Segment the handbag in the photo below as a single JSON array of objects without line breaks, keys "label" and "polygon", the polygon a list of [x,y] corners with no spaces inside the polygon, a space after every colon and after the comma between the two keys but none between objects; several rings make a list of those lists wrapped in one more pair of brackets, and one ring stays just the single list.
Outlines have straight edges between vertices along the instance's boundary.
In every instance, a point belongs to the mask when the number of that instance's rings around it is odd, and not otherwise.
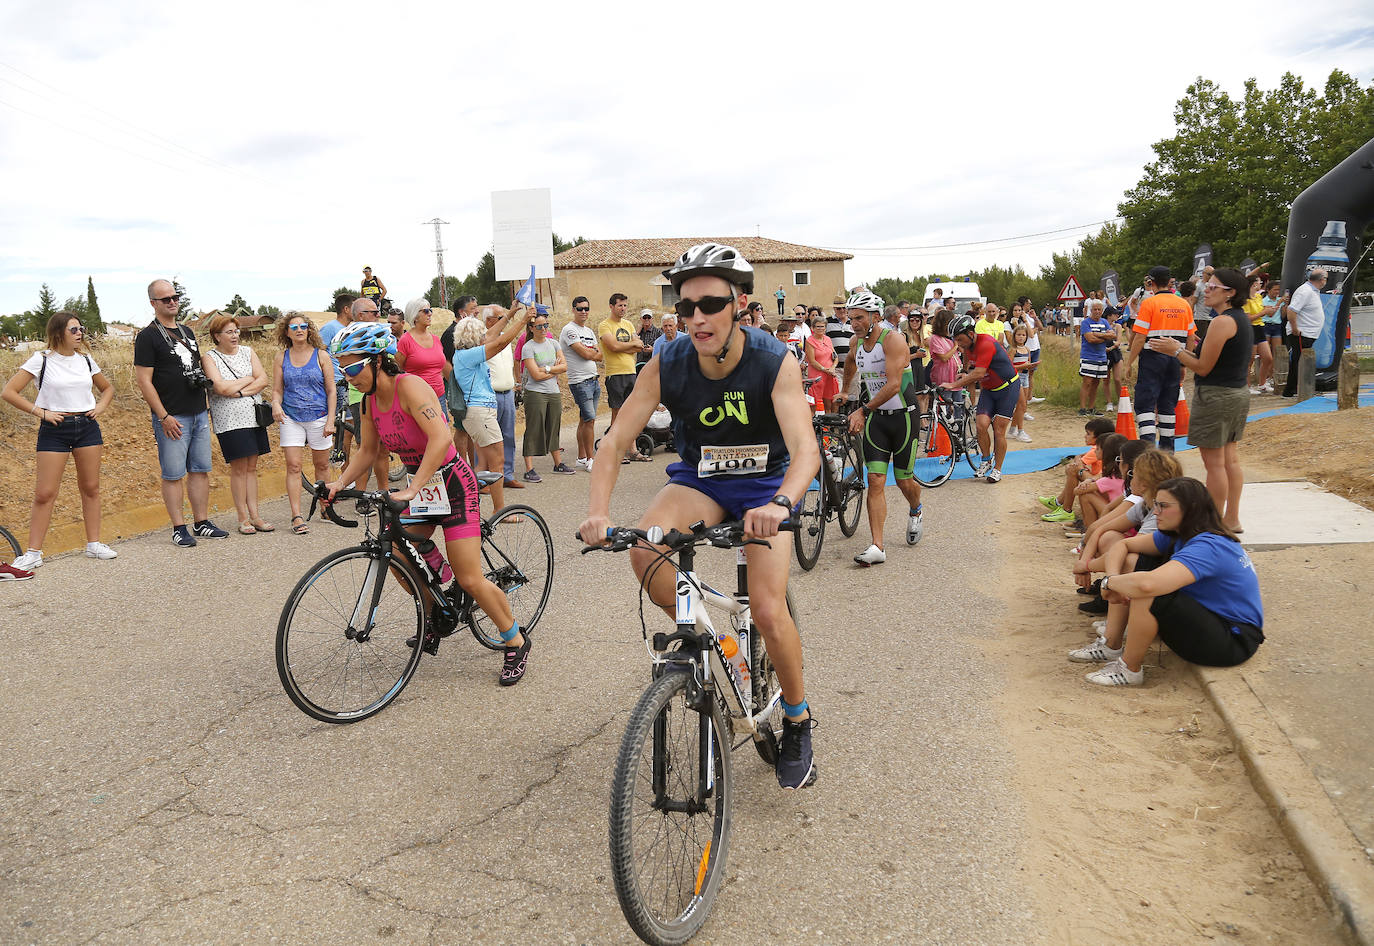
[{"label": "handbag", "polygon": [[262,402],[258,401],[253,404],[256,423],[258,427],[267,428],[271,426],[274,422],[273,412],[271,406]]}]

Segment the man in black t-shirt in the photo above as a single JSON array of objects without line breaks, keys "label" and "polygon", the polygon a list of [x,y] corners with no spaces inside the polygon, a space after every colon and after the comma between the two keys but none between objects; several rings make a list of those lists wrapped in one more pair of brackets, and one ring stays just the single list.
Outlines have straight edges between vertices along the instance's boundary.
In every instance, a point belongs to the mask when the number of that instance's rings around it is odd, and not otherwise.
[{"label": "man in black t-shirt", "polygon": [[[184,547],[196,546],[198,538],[227,538],[229,534],[208,519],[209,479],[211,464],[210,429],[205,390],[210,386],[202,368],[200,351],[192,332],[176,322],[180,300],[171,282],[160,279],[149,284],[148,296],[156,318],[134,338],[134,361],[137,384],[150,409],[161,471],[161,491],[173,528],[172,543]],[[184,518],[183,501],[189,495],[194,524],[188,529]]]}]

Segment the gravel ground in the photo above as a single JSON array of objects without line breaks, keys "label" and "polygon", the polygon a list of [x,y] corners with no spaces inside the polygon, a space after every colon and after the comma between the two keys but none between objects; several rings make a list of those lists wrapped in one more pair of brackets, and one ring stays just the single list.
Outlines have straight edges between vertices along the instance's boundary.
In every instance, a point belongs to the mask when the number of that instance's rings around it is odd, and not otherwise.
[{"label": "gravel ground", "polygon": [[[8,761],[0,777],[0,942],[371,942],[612,943],[633,941],[616,902],[606,851],[608,782],[627,713],[648,679],[627,559],[578,554],[571,535],[585,511],[587,475],[547,479],[507,499],[535,504],[548,518],[558,551],[554,595],[537,635],[528,677],[512,690],[496,686],[499,657],[462,635],[448,639],[393,706],[371,721],[340,727],[309,721],[282,695],[273,664],[272,639],[285,594],[310,564],[356,535],[319,522],[305,538],[285,531],[175,549],[164,531],[120,543],[112,563],[67,556],[51,560],[31,583],[0,585],[9,655],[0,674],[12,708],[0,725]],[[811,790],[785,795],[747,745],[733,759],[739,780],[727,883],[698,943],[999,943],[1043,940],[1021,880],[1022,805],[1012,788],[1011,755],[993,706],[1002,679],[974,642],[996,630],[1001,606],[985,575],[997,541],[977,524],[987,485],[957,482],[927,493],[926,538],[915,550],[891,543],[887,565],[859,570],[849,558],[868,543],[866,525],[850,540],[832,523],[817,570],[792,576],[804,637],[820,782]],[[665,456],[623,468],[614,510],[629,519],[662,482]],[[708,550],[701,570],[730,584],[730,555]],[[900,543],[900,503],[891,489],[889,532]],[[290,518],[281,500],[264,510],[280,525]]]}]

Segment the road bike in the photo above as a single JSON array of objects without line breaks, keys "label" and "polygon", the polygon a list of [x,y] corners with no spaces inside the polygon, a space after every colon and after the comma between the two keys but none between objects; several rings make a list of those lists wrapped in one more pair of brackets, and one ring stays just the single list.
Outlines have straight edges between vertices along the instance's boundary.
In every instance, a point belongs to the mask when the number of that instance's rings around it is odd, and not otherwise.
[{"label": "road bike", "polygon": [[[342,489],[335,494],[335,502],[352,500],[366,525],[361,543],[325,556],[300,579],[286,601],[278,625],[275,648],[277,668],[282,685],[295,706],[314,719],[334,723],[354,723],[375,715],[398,697],[419,666],[427,631],[446,638],[464,623],[482,646],[495,650],[504,649],[498,629],[456,580],[446,589],[425,554],[433,555],[433,542],[404,529],[406,506],[383,492]],[[523,633],[530,634],[542,616],[550,594],[553,572],[553,546],[548,526],[535,508],[510,504],[481,522],[481,546],[484,574],[505,593]],[[333,504],[323,504],[322,515],[337,525],[354,528],[359,522],[340,518]],[[312,497],[309,519],[327,492],[323,484],[305,484]],[[480,474],[477,480],[485,486],[501,474]]]},{"label": "road bike", "polygon": [[[737,521],[708,526],[698,521],[685,532],[621,527],[608,529],[608,544],[582,550],[622,552],[633,547],[664,546],[658,562],[676,569],[676,631],[648,635],[642,586],[639,617],[652,665],[651,682],[633,709],[621,744],[613,776],[610,807],[610,857],[618,899],[627,921],[641,939],[656,946],[685,943],[707,919],[724,877],[730,837],[734,785],[731,751],[750,741],[765,763],[775,766],[780,750],[783,717],[780,688],[760,632],[751,619],[744,545],[770,543],[743,537],[743,524]],[[730,595],[712,588],[694,572],[695,548],[704,545],[736,549],[736,591]],[[707,609],[728,613],[731,628],[717,633]],[[789,591],[786,604],[796,619]],[[732,746],[737,731],[744,737]]]},{"label": "road bike", "polygon": [[959,457],[963,457],[972,471],[976,473],[981,462],[981,452],[977,439],[974,413],[968,391],[963,389],[952,391],[932,385],[919,392],[930,397],[928,410],[919,415],[919,443],[913,470],[915,479],[924,487],[938,487],[950,479]]},{"label": "road bike", "polygon": [[0,550],[7,547],[12,551],[9,560],[12,561],[24,554],[20,544],[13,534],[0,525]]},{"label": "road bike", "polygon": [[861,516],[866,476],[861,452],[862,436],[849,433],[847,414],[821,414],[812,417],[821,459],[820,470],[793,513],[794,528],[793,541],[798,564],[805,570],[811,570],[818,561],[827,522],[837,516],[842,534],[848,538],[855,533]]}]

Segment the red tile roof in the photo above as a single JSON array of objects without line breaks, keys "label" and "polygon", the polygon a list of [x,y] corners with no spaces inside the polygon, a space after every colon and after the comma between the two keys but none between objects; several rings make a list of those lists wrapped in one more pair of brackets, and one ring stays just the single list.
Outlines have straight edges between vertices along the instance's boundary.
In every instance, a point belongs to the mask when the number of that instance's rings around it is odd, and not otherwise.
[{"label": "red tile roof", "polygon": [[632,239],[588,241],[554,256],[555,270],[660,266],[667,268],[687,249],[697,243],[714,242],[735,246],[750,263],[795,263],[836,262],[852,259],[852,255],[760,237],[695,237],[687,238]]}]

